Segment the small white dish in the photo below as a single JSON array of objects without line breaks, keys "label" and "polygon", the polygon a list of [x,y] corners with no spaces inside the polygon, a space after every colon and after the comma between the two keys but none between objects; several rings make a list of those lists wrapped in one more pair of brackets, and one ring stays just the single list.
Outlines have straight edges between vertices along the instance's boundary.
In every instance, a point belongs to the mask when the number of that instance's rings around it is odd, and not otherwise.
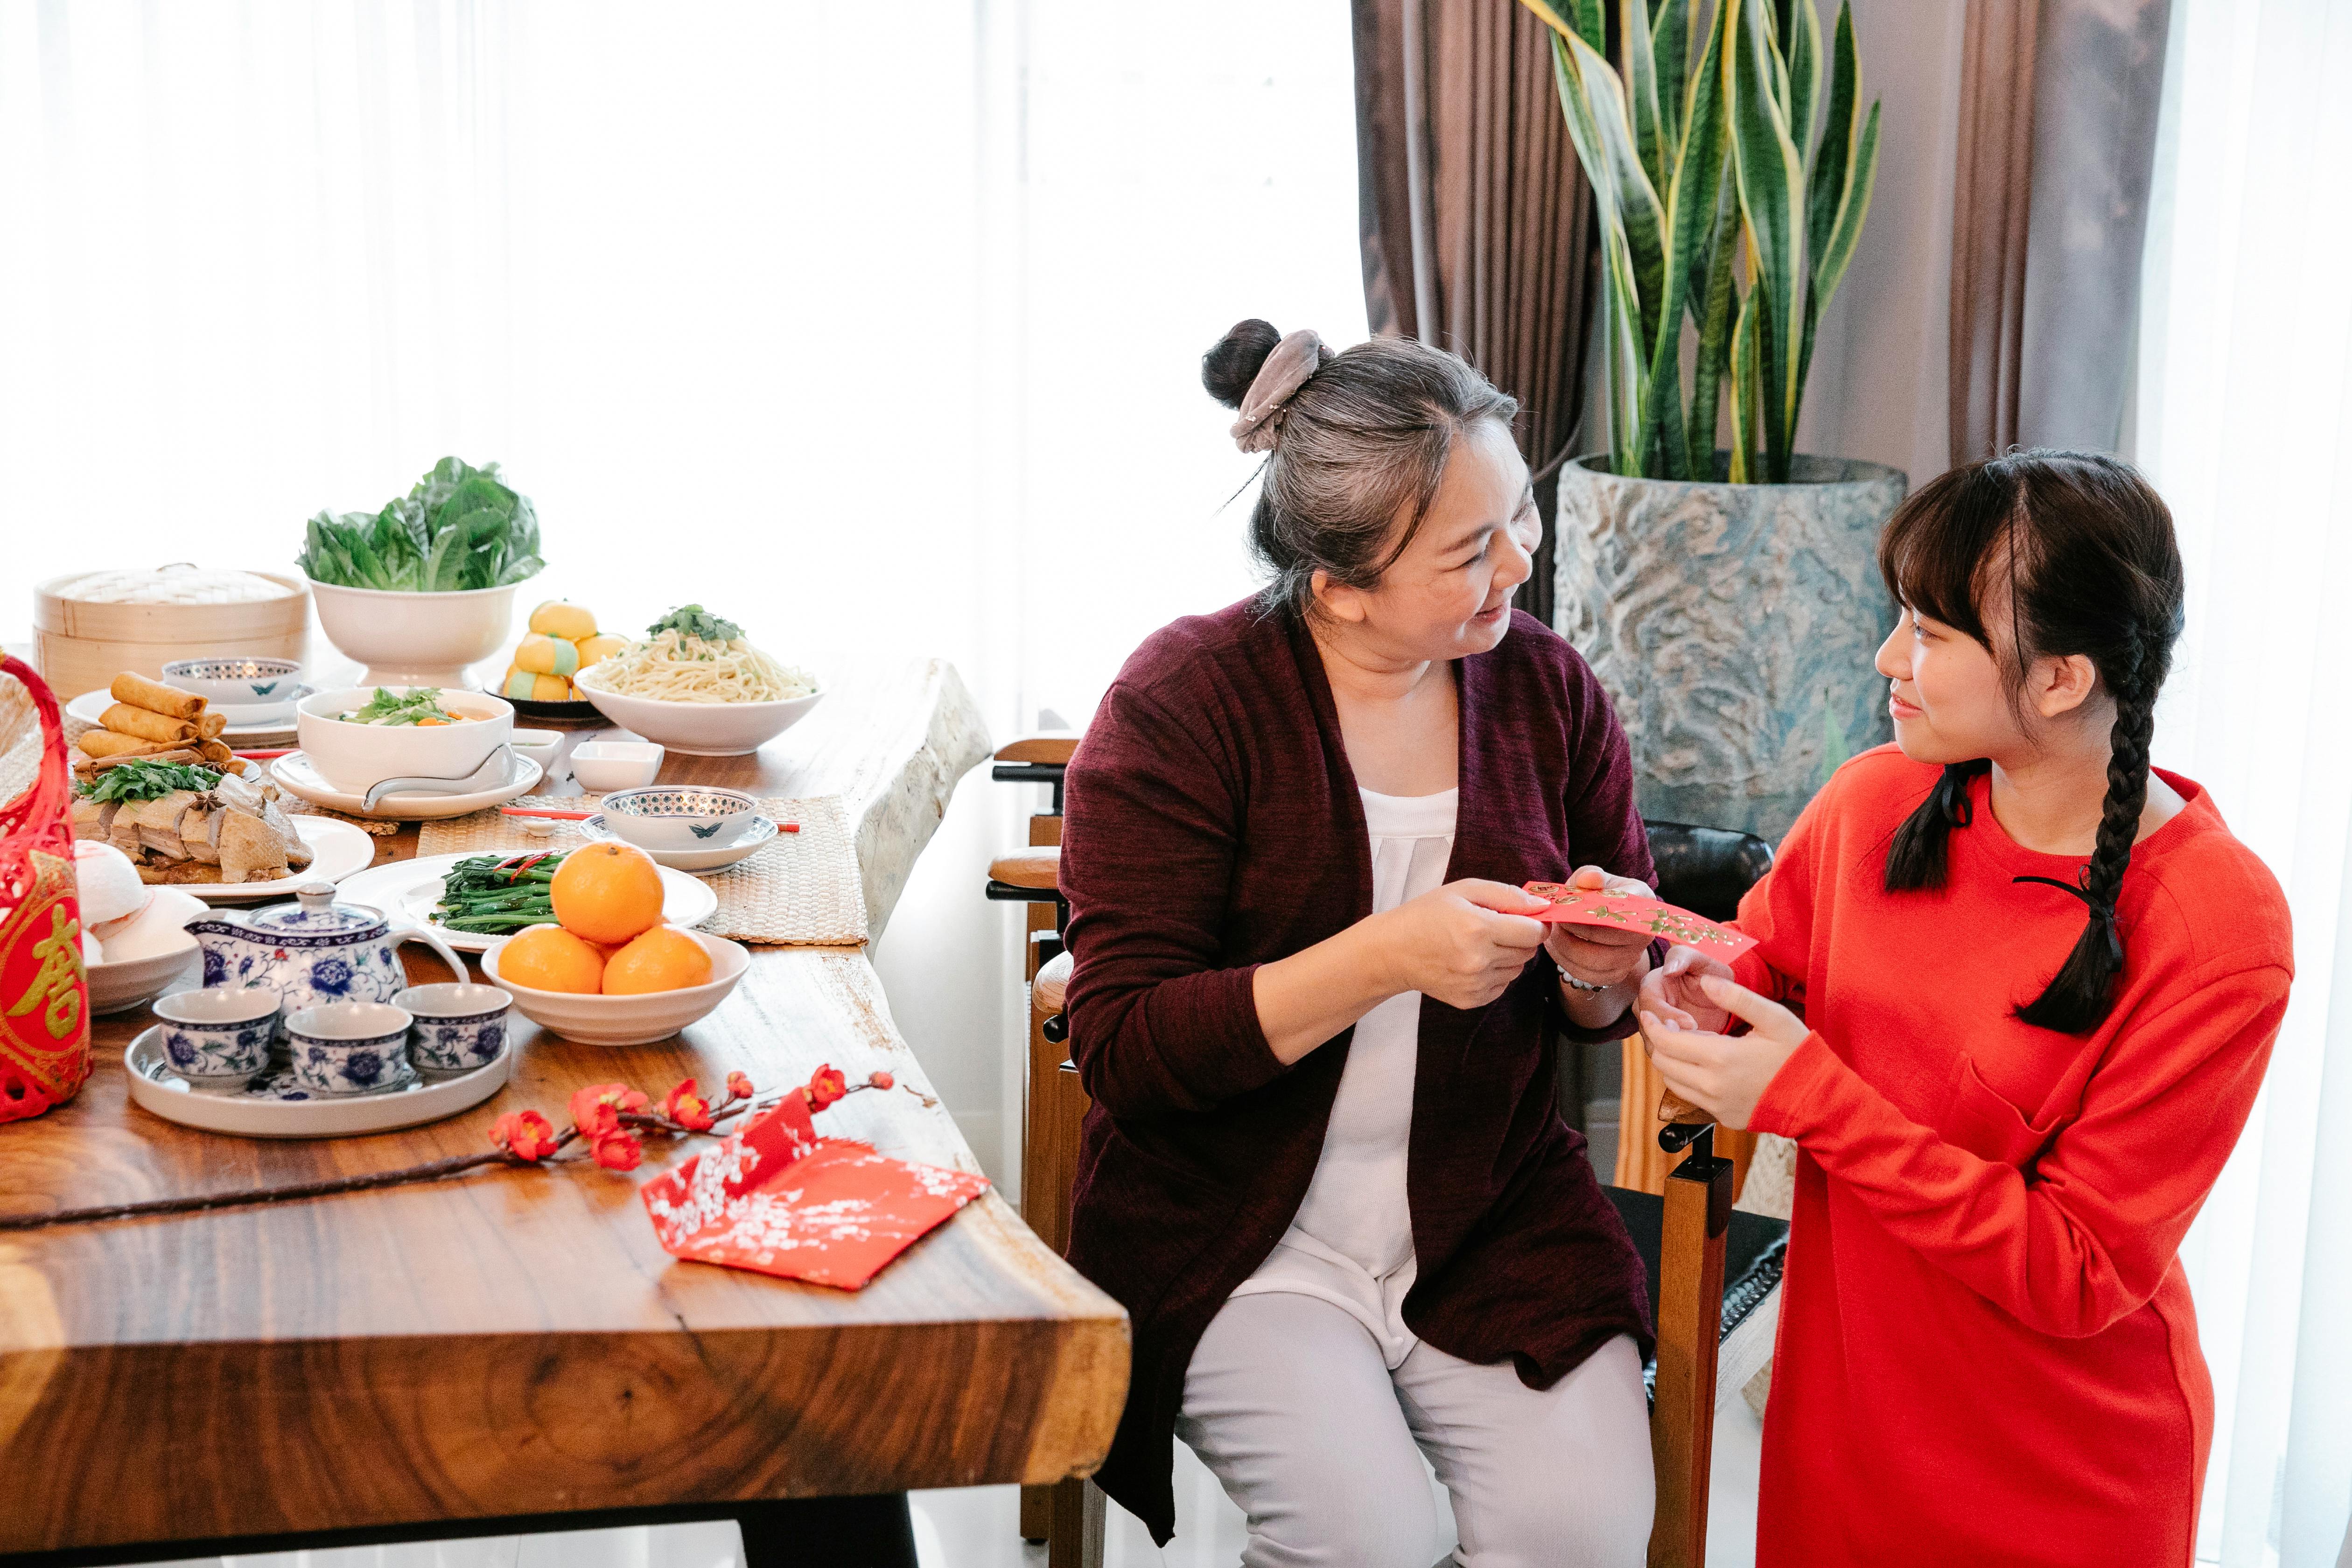
[{"label": "small white dish", "polygon": [[164,684],[204,697],[216,710],[236,706],[284,707],[293,702],[300,669],[299,661],[278,658],[239,657],[175,660],[163,665],[160,672]]},{"label": "small white dish", "polygon": [[[646,853],[662,868],[698,876],[708,876],[748,859],[779,837],[779,826],[765,816],[755,815],[732,843],[720,847],[683,850],[646,849]],[[593,843],[618,837],[601,811],[579,824],[583,835]]]},{"label": "small white dish", "polygon": [[509,744],[514,752],[538,763],[543,771],[551,774],[561,752],[563,736],[561,731],[541,729],[525,728],[513,730]]},{"label": "small white dish", "polygon": [[339,790],[361,795],[385,779],[416,777],[463,780],[482,769],[511,738],[514,710],[502,699],[470,690],[442,689],[438,700],[443,710],[461,717],[463,721],[432,726],[365,724],[349,721],[342,716],[367,705],[380,689],[401,696],[420,689],[404,686],[360,686],[319,691],[297,703],[296,725],[302,749],[320,776]]},{"label": "small white dish", "polygon": [[641,848],[676,851],[731,847],[757,811],[758,799],[740,791],[688,785],[670,785],[622,790],[605,794],[600,806],[609,833]]},{"label": "small white dish", "polygon": [[509,751],[507,773],[499,782],[463,795],[421,792],[397,792],[383,797],[372,811],[364,809],[362,794],[337,788],[323,778],[305,752],[298,750],[268,763],[268,776],[282,788],[310,804],[351,815],[394,820],[432,820],[461,816],[501,804],[530,792],[541,779],[544,772],[537,763]]},{"label": "small white dish", "polygon": [[89,965],[86,970],[91,1013],[98,1016],[123,1012],[154,1000],[195,965],[199,950],[194,936],[186,936],[183,945],[173,950],[141,958]]},{"label": "small white dish", "polygon": [[657,775],[666,751],[662,745],[646,742],[590,741],[575,746],[570,758],[572,775],[585,792],[599,794],[650,785]]},{"label": "small white dish", "polygon": [[431,1081],[414,1075],[374,1093],[314,1097],[292,1084],[290,1072],[271,1072],[245,1088],[208,1089],[193,1082],[172,1068],[157,1026],[142,1032],[126,1047],[123,1058],[129,1097],[142,1109],[163,1119],[202,1131],[259,1138],[310,1138],[360,1135],[433,1122],[461,1112],[495,1095],[511,1077],[516,1054],[511,1046],[488,1065],[455,1078]]},{"label": "small white dish", "polygon": [[737,942],[703,932],[687,931],[712,955],[712,979],[704,984],[665,992],[616,995],[550,992],[525,987],[499,975],[497,965],[499,953],[509,938],[500,938],[482,957],[482,971],[491,982],[514,994],[516,1009],[548,1031],[579,1044],[604,1047],[636,1046],[666,1039],[712,1012],[732,991],[749,967],[748,951]]},{"label": "small white dish", "polygon": [[624,729],[682,753],[697,755],[735,755],[751,753],[806,715],[825,695],[822,689],[796,699],[769,702],[686,702],[628,696],[599,689],[595,683],[611,667],[602,663],[579,672],[573,686],[604,714]]},{"label": "small white dish", "polygon": [[288,818],[298,836],[312,851],[312,864],[283,879],[232,884],[217,883],[173,884],[212,905],[289,898],[302,886],[318,881],[335,883],[367,867],[373,859],[376,841],[349,823],[306,814],[289,814]]},{"label": "small white dish", "polygon": [[[498,935],[449,930],[432,921],[433,910],[441,898],[447,871],[460,859],[473,858],[468,854],[448,853],[378,865],[348,879],[337,889],[339,901],[373,906],[392,921],[430,929],[457,952],[482,953],[504,939]],[[665,869],[661,878],[664,890],[663,922],[681,928],[694,926],[717,910],[717,896],[710,889],[681,869]]]}]

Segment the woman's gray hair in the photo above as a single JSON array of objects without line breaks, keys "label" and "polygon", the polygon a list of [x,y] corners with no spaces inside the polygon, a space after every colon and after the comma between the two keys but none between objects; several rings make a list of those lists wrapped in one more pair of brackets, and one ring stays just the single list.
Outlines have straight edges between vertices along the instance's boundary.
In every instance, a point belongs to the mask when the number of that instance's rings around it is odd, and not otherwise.
[{"label": "woman's gray hair", "polygon": [[[1305,614],[1313,606],[1312,578],[1318,570],[1336,584],[1369,590],[1410,543],[1440,487],[1454,439],[1480,419],[1497,419],[1507,428],[1519,405],[1456,355],[1403,338],[1374,338],[1326,359],[1256,426],[1259,445],[1269,427],[1275,435],[1250,528],[1252,549],[1269,574],[1265,602]],[[1203,356],[1203,384],[1224,405],[1240,410],[1283,336],[1264,320],[1240,321]],[[1408,519],[1400,535],[1390,537],[1400,513]]]}]

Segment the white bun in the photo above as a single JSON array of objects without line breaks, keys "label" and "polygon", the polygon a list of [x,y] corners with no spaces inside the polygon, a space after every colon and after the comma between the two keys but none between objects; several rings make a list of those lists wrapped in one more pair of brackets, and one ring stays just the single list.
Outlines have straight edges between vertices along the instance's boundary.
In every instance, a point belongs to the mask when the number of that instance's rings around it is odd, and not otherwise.
[{"label": "white bun", "polygon": [[150,891],[127,857],[110,844],[87,839],[75,842],[78,890],[82,921],[87,929],[138,913],[146,907]]}]

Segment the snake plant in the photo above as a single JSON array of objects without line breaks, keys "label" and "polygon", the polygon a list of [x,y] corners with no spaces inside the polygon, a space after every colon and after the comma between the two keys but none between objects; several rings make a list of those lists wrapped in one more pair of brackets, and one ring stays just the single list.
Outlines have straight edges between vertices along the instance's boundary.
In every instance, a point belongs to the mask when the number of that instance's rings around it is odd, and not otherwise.
[{"label": "snake plant", "polygon": [[[1606,59],[1604,0],[1559,0],[1569,16],[1540,0],[1519,1],[1551,28],[1557,87],[1571,139],[1595,196],[1601,235],[1612,470],[1664,479],[1713,479],[1722,384],[1729,382],[1729,481],[1786,483],[1817,324],[1851,260],[1869,204],[1876,163],[1879,105],[1863,114],[1850,0],[1841,5],[1827,64],[1825,122],[1817,142],[1813,125],[1824,100],[1822,33],[1814,0],[1716,0],[1714,18],[1702,28],[1700,0],[1617,0],[1623,75]],[[1696,349],[1686,398],[1683,365],[1685,316],[1696,323]]]}]

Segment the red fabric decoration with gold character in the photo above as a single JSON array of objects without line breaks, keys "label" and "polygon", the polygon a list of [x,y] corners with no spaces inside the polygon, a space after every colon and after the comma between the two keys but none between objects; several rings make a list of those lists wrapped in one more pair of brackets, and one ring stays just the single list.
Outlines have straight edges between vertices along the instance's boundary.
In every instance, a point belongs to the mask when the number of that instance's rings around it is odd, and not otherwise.
[{"label": "red fabric decoration with gold character", "polygon": [[23,756],[38,731],[38,762],[30,784],[0,804],[0,1123],[35,1116],[71,1098],[89,1075],[91,1064],[88,991],[82,959],[66,749],[58,704],[50,689],[30,668],[13,658],[0,658],[0,759]]}]

